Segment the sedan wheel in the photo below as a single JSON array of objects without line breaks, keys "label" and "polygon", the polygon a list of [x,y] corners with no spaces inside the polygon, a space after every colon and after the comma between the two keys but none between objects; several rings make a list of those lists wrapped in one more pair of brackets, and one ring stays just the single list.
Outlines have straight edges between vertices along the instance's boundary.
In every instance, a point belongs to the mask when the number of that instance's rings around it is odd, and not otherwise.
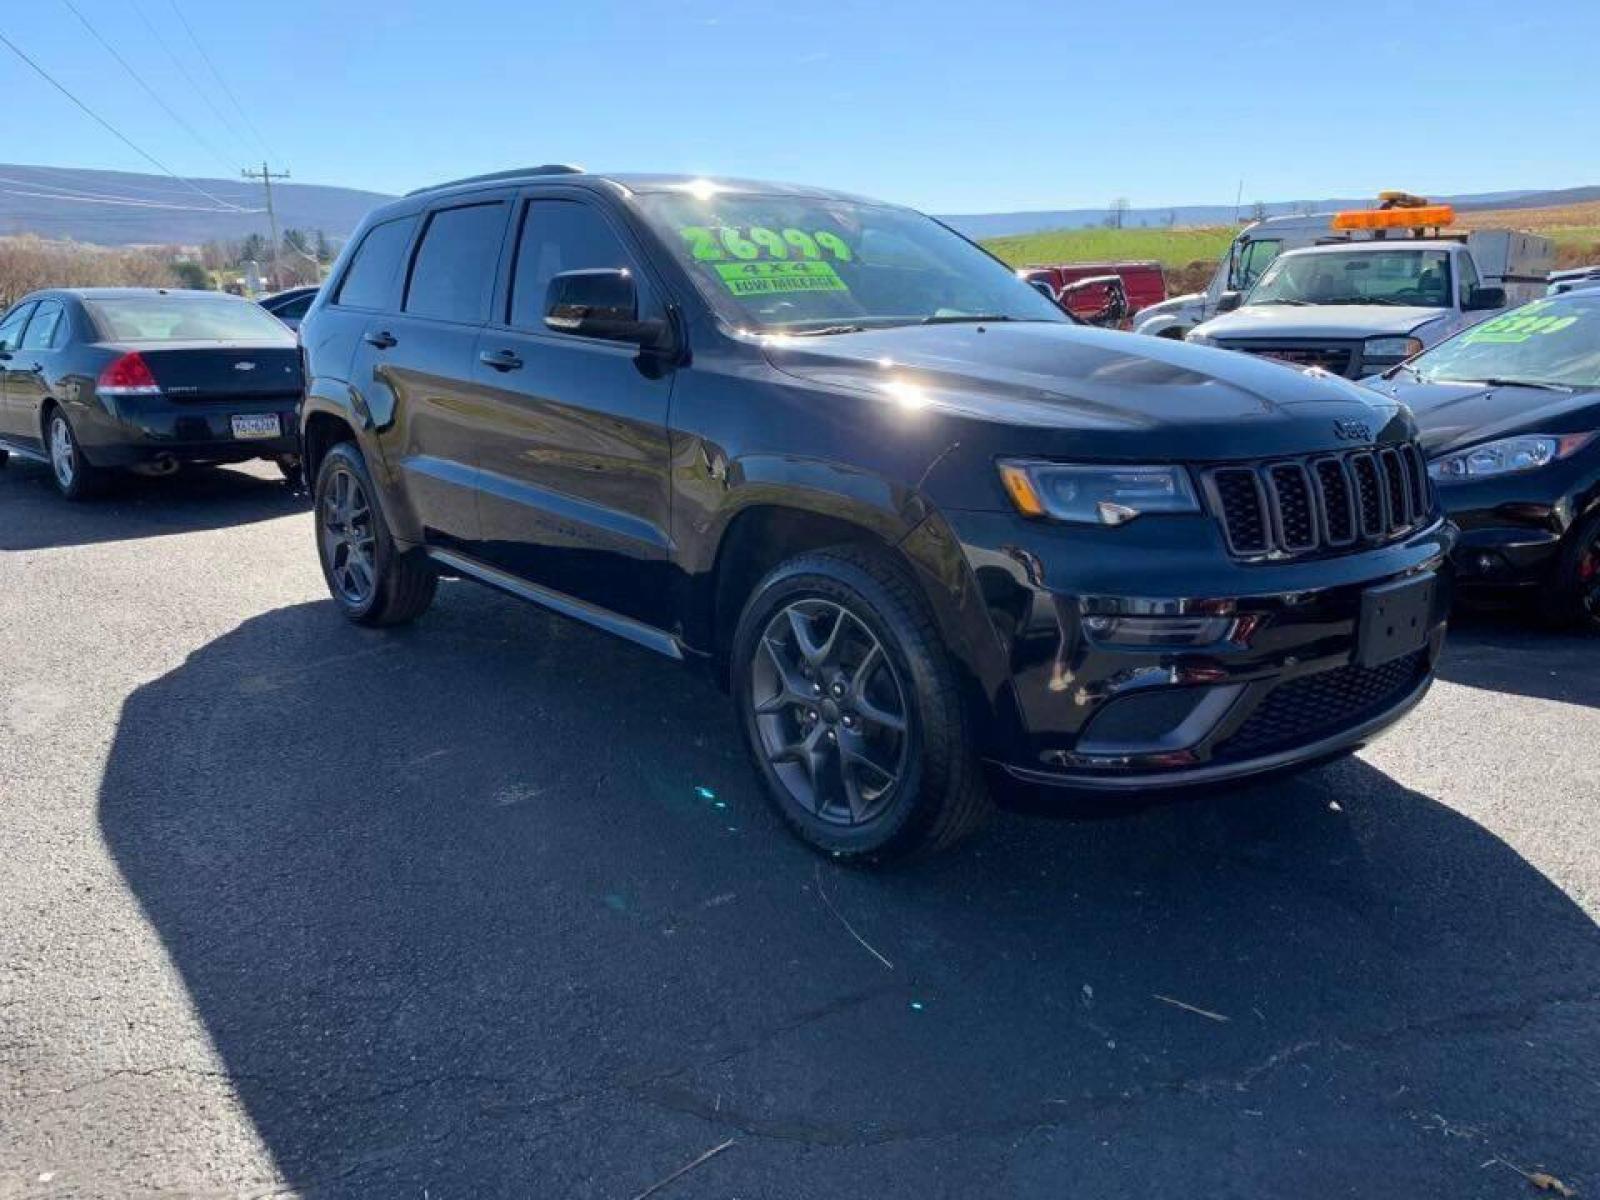
[{"label": "sedan wheel", "polygon": [[71,430],[64,416],[58,412],[52,415],[49,427],[49,449],[51,465],[57,485],[64,492],[70,492],[76,479],[76,449]]}]

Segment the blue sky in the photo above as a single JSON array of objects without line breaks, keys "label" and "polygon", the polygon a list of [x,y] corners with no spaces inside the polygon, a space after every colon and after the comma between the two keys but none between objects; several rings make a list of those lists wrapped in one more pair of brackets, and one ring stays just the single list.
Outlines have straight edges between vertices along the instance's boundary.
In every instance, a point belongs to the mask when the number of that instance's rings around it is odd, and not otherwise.
[{"label": "blue sky", "polygon": [[[1600,0],[1373,2],[1367,0],[1231,5],[1166,0],[851,4],[706,0],[673,3],[524,0],[72,0],[78,9],[223,159],[222,163],[147,96],[60,0],[11,0],[0,7],[0,30],[140,146],[180,173],[215,176],[264,152],[196,53],[172,5],[179,7],[266,142],[297,180],[398,191],[443,178],[542,161],[575,161],[596,169],[677,170],[814,181],[946,212],[1098,206],[1124,195],[1137,207],[1232,200],[1242,178],[1245,202],[1365,194],[1385,187],[1447,193],[1600,183],[1600,95],[1589,75],[1600,36]],[[0,47],[0,80],[9,119],[0,159],[55,166],[152,169]],[[182,58],[205,98],[176,70],[140,13]]]}]

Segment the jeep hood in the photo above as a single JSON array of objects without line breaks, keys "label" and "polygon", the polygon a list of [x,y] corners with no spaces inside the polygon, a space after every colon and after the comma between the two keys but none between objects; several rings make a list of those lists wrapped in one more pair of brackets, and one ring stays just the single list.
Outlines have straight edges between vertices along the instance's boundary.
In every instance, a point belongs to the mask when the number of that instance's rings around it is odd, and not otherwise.
[{"label": "jeep hood", "polygon": [[1446,317],[1448,311],[1437,308],[1379,305],[1248,305],[1230,313],[1221,315],[1200,325],[1194,332],[1222,340],[1256,338],[1357,339],[1376,336],[1406,336],[1422,325]]},{"label": "jeep hood", "polygon": [[815,337],[766,337],[761,340],[769,362],[781,372],[833,390],[846,390],[882,403],[1012,430],[1012,452],[1087,453],[1111,458],[1143,455],[1196,460],[1307,452],[1338,447],[1335,420],[1357,420],[1377,432],[1397,409],[1375,393],[1324,373],[1306,373],[1269,360],[1168,340],[1052,322],[912,326]]}]

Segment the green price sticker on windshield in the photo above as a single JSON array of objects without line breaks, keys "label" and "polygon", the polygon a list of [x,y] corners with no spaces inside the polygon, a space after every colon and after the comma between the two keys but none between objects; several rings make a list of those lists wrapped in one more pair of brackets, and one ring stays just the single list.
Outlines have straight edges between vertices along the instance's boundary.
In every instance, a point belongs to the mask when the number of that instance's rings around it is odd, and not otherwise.
[{"label": "green price sticker on windshield", "polygon": [[1547,307],[1547,302],[1535,302],[1514,313],[1494,318],[1471,329],[1462,339],[1464,344],[1520,344],[1535,336],[1558,333],[1577,323],[1579,318],[1573,315],[1561,316],[1541,315],[1541,310]]},{"label": "green price sticker on windshield", "polygon": [[746,261],[716,264],[715,269],[724,284],[736,296],[760,295],[790,292],[833,292],[848,291],[847,286],[828,261],[802,259],[786,261]]}]

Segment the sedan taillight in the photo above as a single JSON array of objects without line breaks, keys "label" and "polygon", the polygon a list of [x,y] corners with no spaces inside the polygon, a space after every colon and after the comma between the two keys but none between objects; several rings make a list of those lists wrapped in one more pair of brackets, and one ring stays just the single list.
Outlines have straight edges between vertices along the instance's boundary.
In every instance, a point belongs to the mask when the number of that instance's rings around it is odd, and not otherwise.
[{"label": "sedan taillight", "polygon": [[97,391],[104,395],[122,396],[159,395],[161,390],[147,364],[138,352],[129,352],[108,364],[100,373],[97,383]]}]

